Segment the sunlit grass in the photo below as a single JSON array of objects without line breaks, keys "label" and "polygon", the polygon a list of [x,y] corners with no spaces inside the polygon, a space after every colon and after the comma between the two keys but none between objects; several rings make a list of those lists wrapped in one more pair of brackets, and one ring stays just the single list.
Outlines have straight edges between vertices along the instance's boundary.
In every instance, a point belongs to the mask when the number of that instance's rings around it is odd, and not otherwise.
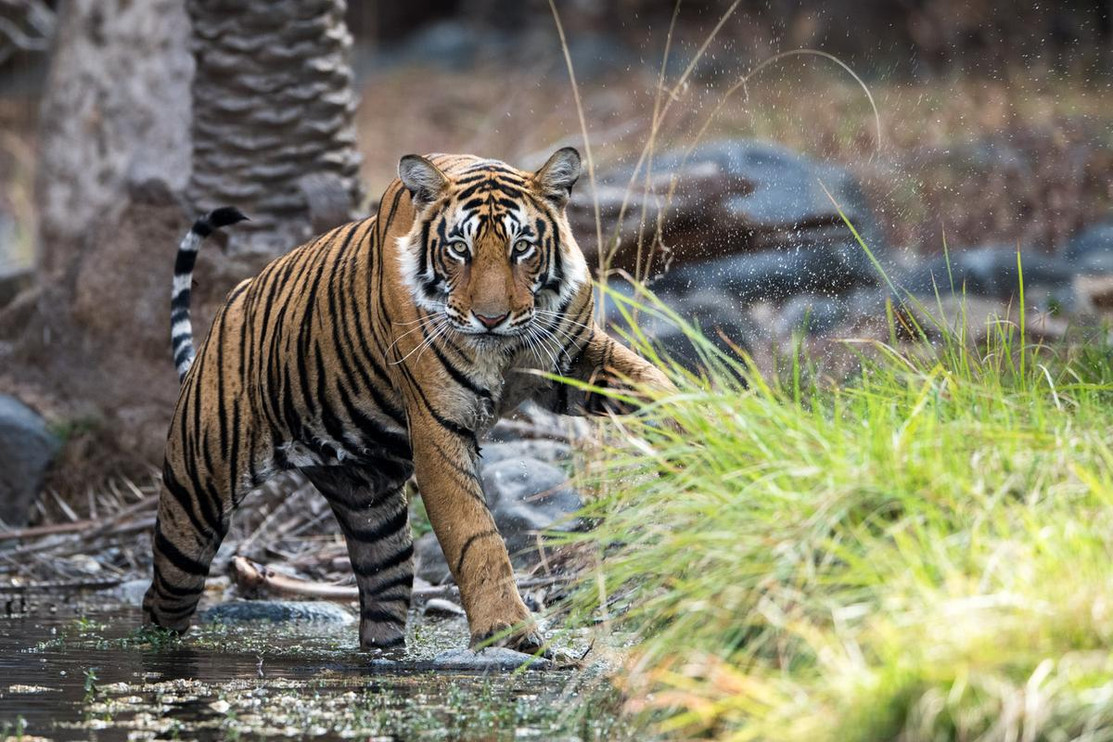
[{"label": "sunlit grass", "polygon": [[[624,680],[635,710],[645,710],[658,730],[681,738],[708,732],[719,738],[777,740],[1113,739],[1113,373],[1110,348],[1097,343],[1035,348],[1021,338],[1022,317],[993,322],[986,343],[975,348],[969,328],[936,326],[929,333],[941,340],[860,344],[858,370],[849,380],[827,381],[803,357],[790,358],[776,378],[762,377],[747,360],[724,355],[689,327],[689,336],[711,369],[701,376],[671,367],[680,392],[623,424],[623,434],[596,475],[603,495],[588,511],[598,526],[583,538],[597,547],[599,569],[579,594],[579,607],[638,637]],[[892,310],[893,336],[912,313]],[[652,357],[654,349],[636,334],[631,339]],[[669,314],[650,299],[646,311]]]}]

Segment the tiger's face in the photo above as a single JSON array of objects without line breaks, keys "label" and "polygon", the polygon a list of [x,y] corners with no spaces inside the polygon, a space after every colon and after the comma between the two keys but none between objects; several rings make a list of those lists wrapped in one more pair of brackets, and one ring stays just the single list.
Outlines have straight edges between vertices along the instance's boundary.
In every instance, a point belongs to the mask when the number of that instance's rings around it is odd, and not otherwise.
[{"label": "tiger's face", "polygon": [[580,157],[574,148],[565,148],[555,153],[537,173],[522,172],[497,161],[435,156],[430,159],[411,154],[401,159],[398,174],[411,195],[415,210],[414,228],[400,242],[404,276],[417,304],[434,315],[442,315],[452,329],[481,343],[523,335],[537,319],[559,310],[588,279],[587,266],[567,224],[564,209],[580,170]]}]

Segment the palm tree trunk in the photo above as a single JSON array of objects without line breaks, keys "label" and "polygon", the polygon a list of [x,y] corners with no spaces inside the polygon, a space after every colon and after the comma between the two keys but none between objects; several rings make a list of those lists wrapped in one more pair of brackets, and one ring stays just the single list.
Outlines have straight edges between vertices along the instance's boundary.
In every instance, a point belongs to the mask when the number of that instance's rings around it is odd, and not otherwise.
[{"label": "palm tree trunk", "polygon": [[196,69],[193,85],[193,171],[187,190],[188,200],[200,210],[235,204],[253,219],[233,233],[229,249],[233,255],[266,260],[295,246],[314,233],[349,219],[360,198],[359,158],[355,143],[353,114],[356,103],[348,58],[352,40],[345,24],[345,0],[188,0],[187,9],[193,26]]}]

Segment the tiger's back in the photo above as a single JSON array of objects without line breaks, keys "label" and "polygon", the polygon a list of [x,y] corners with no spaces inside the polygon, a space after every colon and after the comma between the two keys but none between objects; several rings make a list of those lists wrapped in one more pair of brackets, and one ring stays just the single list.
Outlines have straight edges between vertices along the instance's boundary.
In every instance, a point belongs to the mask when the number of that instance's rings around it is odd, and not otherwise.
[{"label": "tiger's back", "polygon": [[[575,150],[561,150],[535,174],[471,156],[406,157],[400,165],[400,177],[386,190],[377,216],[344,225],[286,254],[229,293],[194,361],[188,323],[188,261],[180,253],[172,304],[174,349],[183,383],[169,438],[155,539],[155,574],[143,606],[150,622],[184,631],[195,608],[213,557],[243,496],[278,471],[299,468],[327,497],[347,541],[361,602],[360,642],[362,646],[389,647],[403,642],[413,574],[412,546],[403,485],[415,473],[434,528],[460,589],[475,642],[513,627],[505,642],[524,650],[540,643],[515,587],[505,547],[488,512],[477,472],[478,436],[503,413],[530,397],[562,413],[595,403],[530,371],[542,371],[607,383],[607,379],[667,384],[658,371],[608,338],[592,321],[593,303],[587,267],[564,218],[563,208],[580,168]],[[201,219],[183,243],[193,250],[214,226]]]}]

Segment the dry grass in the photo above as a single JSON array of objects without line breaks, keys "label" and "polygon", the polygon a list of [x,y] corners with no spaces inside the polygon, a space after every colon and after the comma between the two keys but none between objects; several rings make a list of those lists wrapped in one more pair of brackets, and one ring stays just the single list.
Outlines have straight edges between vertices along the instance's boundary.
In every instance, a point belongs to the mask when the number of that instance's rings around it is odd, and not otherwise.
[{"label": "dry grass", "polygon": [[[715,107],[723,105],[703,138],[750,137],[774,140],[824,161],[845,166],[859,176],[890,244],[932,254],[939,249],[942,227],[954,247],[1019,242],[1049,249],[1057,247],[1077,229],[1106,215],[1113,204],[1113,185],[1106,175],[1113,170],[1113,109],[1107,105],[1107,91],[1078,80],[1033,80],[1019,71],[1007,80],[868,81],[881,116],[882,148],[878,152],[874,113],[860,87],[828,61],[793,56],[779,61],[753,78],[747,89],[723,104],[723,96],[744,70],[709,81],[691,81],[676,93],[681,98],[655,135],[656,151],[687,146]],[[394,174],[398,156],[410,151],[467,151],[497,157],[528,167],[536,165],[557,144],[581,145],[580,127],[566,74],[557,61],[542,61],[532,69],[453,72],[401,69],[373,76],[367,82],[357,121],[370,194],[378,194]],[[593,153],[601,169],[635,163],[650,132],[659,80],[654,69],[618,70],[613,77],[578,82]]]}]

